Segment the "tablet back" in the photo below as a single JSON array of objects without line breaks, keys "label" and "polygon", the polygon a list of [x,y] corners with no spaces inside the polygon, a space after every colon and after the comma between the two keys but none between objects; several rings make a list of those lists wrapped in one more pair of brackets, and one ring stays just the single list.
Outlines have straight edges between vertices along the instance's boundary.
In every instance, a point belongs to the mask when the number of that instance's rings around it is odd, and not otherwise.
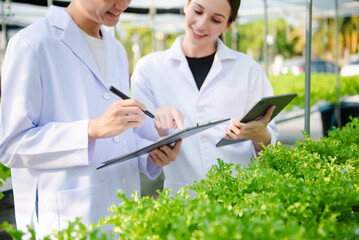
[{"label": "tablet back", "polygon": [[[289,94],[278,95],[272,96],[264,97],[257,101],[257,103],[241,118],[240,122],[246,123],[251,121],[256,120],[264,116],[269,108],[274,105],[276,107],[275,108],[271,116],[270,121],[280,113],[297,95],[296,93],[291,93]],[[220,147],[240,142],[246,141],[248,141],[244,139],[238,140],[230,140],[222,138],[216,145],[216,147]]]}]

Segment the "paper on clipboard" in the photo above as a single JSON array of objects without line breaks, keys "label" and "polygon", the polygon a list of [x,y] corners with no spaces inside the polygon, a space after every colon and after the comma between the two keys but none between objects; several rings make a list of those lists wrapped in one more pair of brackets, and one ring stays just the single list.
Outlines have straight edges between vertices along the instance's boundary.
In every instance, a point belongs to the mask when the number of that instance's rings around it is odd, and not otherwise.
[{"label": "paper on clipboard", "polygon": [[222,123],[227,121],[231,119],[229,118],[225,119],[213,121],[212,121],[205,123],[197,124],[194,126],[185,128],[177,132],[167,136],[152,144],[137,150],[118,157],[109,160],[102,163],[103,165],[97,168],[97,170],[117,163],[123,162],[136,157],[140,156],[149,152],[164,145],[168,145],[173,143],[181,139],[183,139],[203,131],[221,123]]},{"label": "paper on clipboard", "polygon": [[[297,95],[296,93],[289,93],[291,94],[276,95],[274,96],[264,97],[258,100],[254,105],[245,115],[240,121],[241,122],[246,123],[250,121],[255,120],[265,115],[270,106],[271,108],[274,104],[275,108],[271,116],[270,121],[280,113]],[[220,147],[240,142],[247,141],[246,139],[235,140],[231,140],[223,138],[216,144],[216,147]]]}]

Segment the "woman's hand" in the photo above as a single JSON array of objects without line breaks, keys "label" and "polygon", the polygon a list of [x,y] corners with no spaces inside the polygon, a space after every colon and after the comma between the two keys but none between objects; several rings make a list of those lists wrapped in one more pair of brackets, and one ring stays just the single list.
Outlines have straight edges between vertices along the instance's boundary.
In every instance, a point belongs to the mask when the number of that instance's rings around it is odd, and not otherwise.
[{"label": "woman's hand", "polygon": [[157,166],[162,167],[163,167],[169,164],[173,161],[175,161],[178,154],[179,154],[182,141],[183,140],[178,140],[173,146],[169,146],[165,145],[160,147],[160,149],[156,149],[152,150],[148,156],[148,160],[150,161]]},{"label": "woman's hand", "polygon": [[184,116],[181,112],[180,110],[175,107],[168,105],[164,105],[158,108],[157,108],[154,114],[156,119],[155,122],[155,126],[160,136],[164,136],[167,135],[167,131],[170,129],[178,129],[176,128],[182,129],[183,127]]},{"label": "woman's hand", "polygon": [[252,140],[254,144],[257,151],[261,150],[263,149],[260,143],[264,143],[265,145],[269,145],[271,141],[271,135],[267,128],[271,116],[274,110],[275,106],[271,106],[267,111],[265,115],[261,118],[257,120],[251,121],[247,123],[242,123],[236,120],[231,119],[229,129],[226,125],[225,129],[226,131],[225,139],[233,140],[237,140],[242,139]]},{"label": "woman's hand", "polygon": [[89,142],[99,138],[107,138],[115,136],[121,134],[125,131],[130,128],[137,127],[141,127],[142,122],[145,118],[145,115],[142,110],[147,110],[144,104],[134,99],[129,99],[127,100],[122,100],[114,102],[111,105],[102,115],[94,119],[90,119],[89,124],[88,130],[88,134]]}]

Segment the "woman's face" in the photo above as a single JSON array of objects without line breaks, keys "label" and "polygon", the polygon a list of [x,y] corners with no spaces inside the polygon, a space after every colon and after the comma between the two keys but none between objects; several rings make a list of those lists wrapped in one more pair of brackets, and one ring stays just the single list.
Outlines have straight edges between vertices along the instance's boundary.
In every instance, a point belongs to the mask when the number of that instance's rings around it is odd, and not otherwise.
[{"label": "woman's face", "polygon": [[185,16],[185,24],[186,38],[197,45],[213,44],[221,34],[229,29],[230,24],[228,24],[231,10],[228,0],[189,0],[184,8]]}]

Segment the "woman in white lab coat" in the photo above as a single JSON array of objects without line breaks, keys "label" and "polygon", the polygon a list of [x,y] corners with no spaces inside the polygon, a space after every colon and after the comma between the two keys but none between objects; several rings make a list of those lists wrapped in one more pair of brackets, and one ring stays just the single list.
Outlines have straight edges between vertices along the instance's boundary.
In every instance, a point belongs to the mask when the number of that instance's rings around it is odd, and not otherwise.
[{"label": "woman in white lab coat", "polygon": [[[238,121],[260,97],[274,95],[271,85],[265,74],[257,63],[247,55],[229,49],[219,38],[220,34],[228,30],[236,18],[241,0],[188,0],[184,8],[185,18],[185,35],[177,38],[169,50],[153,53],[144,57],[137,63],[132,78],[132,96],[146,104],[150,111],[162,105],[169,105],[177,107],[185,116],[184,126],[190,126],[196,123],[225,118],[232,118],[229,124],[217,126],[188,138],[184,139],[177,160],[164,168],[165,180],[164,187],[177,191],[181,187],[192,184],[194,180],[202,180],[212,165],[217,164],[217,158],[236,164],[250,164],[250,158],[256,157],[258,152],[262,150],[260,143],[267,145],[276,142],[278,131],[274,123],[268,122],[274,108],[270,108],[265,116],[259,120],[245,124]],[[168,109],[162,107],[155,112],[156,118],[166,123],[169,128],[177,118],[165,118]],[[229,139],[247,139],[251,140],[218,148],[214,146],[224,136]]]},{"label": "woman in white lab coat", "polygon": [[68,220],[72,221],[79,216],[85,224],[95,223],[103,216],[108,214],[107,208],[114,202],[118,202],[116,190],[121,189],[129,196],[135,190],[140,191],[140,171],[153,179],[159,175],[163,166],[174,160],[179,150],[179,144],[173,149],[166,147],[159,153],[153,152],[149,158],[145,156],[98,170],[95,170],[105,161],[147,145],[149,142],[138,138],[133,131],[133,127],[140,127],[145,116],[141,109],[145,110],[146,106],[136,100],[128,100],[120,101],[118,97],[110,93],[108,89],[112,85],[129,94],[129,78],[127,57],[123,46],[100,25],[114,26],[118,22],[119,17],[130,1],[126,0],[73,0],[67,9],[51,6],[47,17],[22,30],[10,40],[4,62],[2,74],[2,99],[0,111],[0,161],[11,169],[15,203],[16,225],[18,229],[27,232],[27,225],[33,226],[39,239],[54,230],[65,228]]}]

